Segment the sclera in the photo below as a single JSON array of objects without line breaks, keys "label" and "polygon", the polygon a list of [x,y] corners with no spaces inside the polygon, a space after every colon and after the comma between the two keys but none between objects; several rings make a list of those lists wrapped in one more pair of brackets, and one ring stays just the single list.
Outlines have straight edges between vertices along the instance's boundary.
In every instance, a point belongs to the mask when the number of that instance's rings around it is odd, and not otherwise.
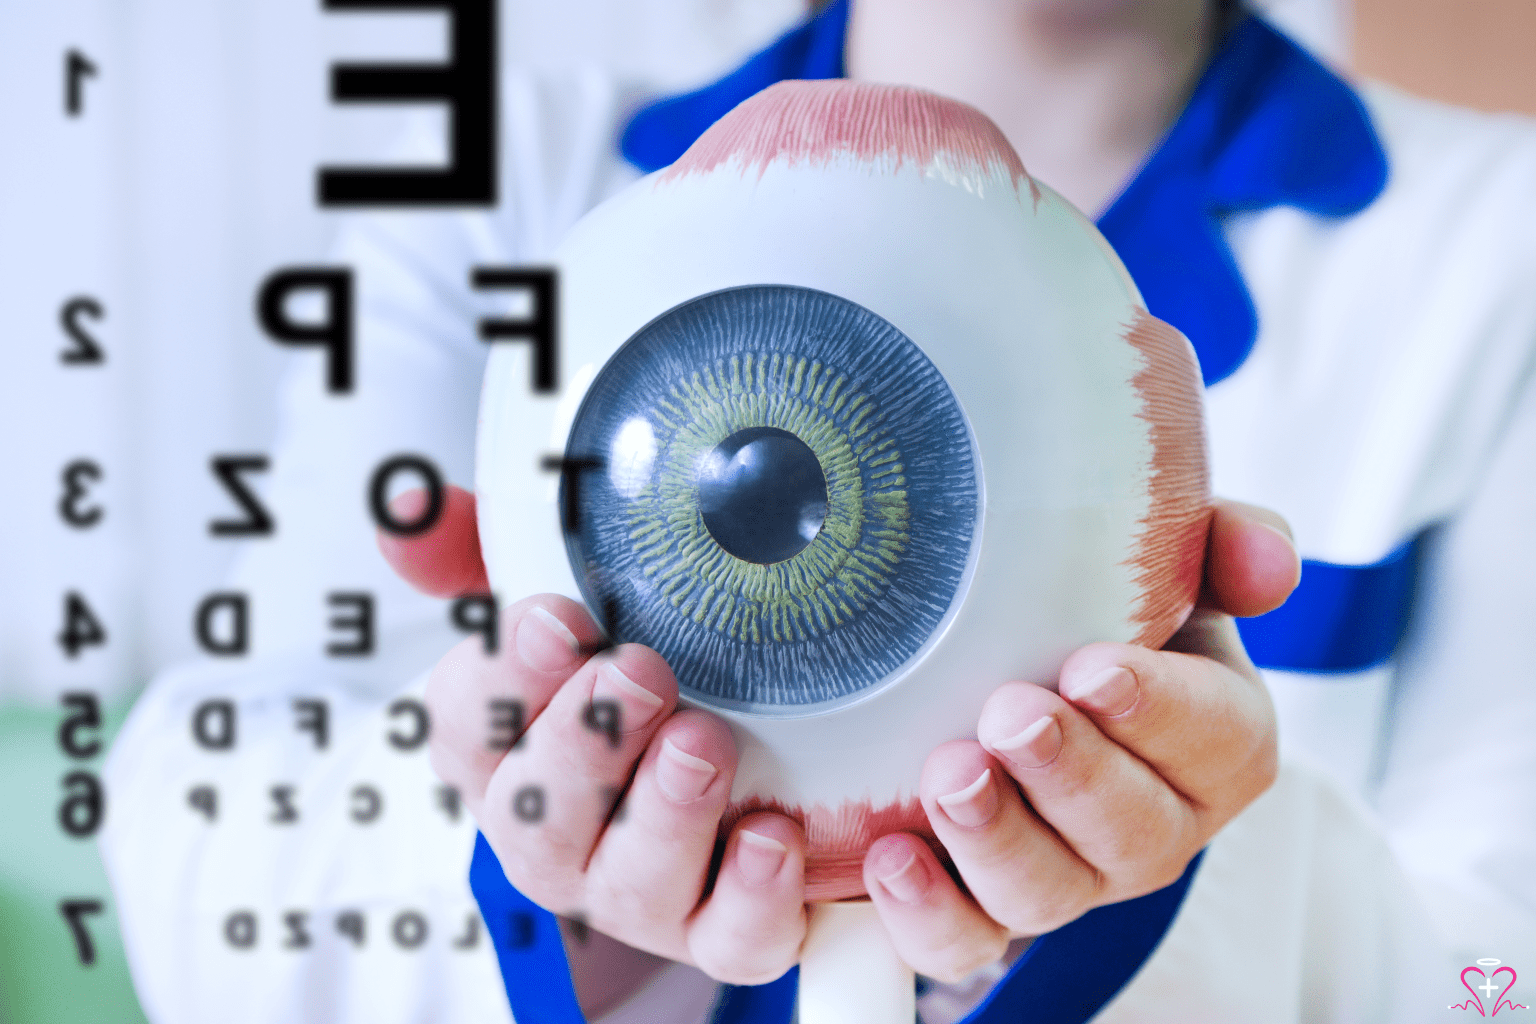
[{"label": "sclera", "polygon": [[728,720],[740,751],[731,817],[760,806],[782,808],[807,826],[809,900],[862,894],[861,857],[872,839],[896,829],[931,834],[916,794],[924,757],[942,742],[974,735],[981,704],[999,684],[1016,678],[1051,685],[1070,652],[1095,640],[1161,645],[1188,615],[1198,592],[1209,505],[1198,368],[1183,336],[1146,313],[1133,283],[1103,238],[1071,205],[1030,178],[995,125],[969,107],[915,90],[832,81],[780,83],[744,103],[716,124],[673,167],[649,176],[584,217],[558,251],[561,394],[550,399],[530,394],[526,353],[499,345],[490,358],[482,398],[477,477],[482,548],[493,587],[505,603],[545,590],[580,598],[560,533],[556,477],[540,467],[544,456],[562,451],[582,398],[599,369],[625,341],[661,314],[701,295],[748,285],[792,285],[832,293],[878,314],[912,340],[943,374],[969,422],[982,497],[968,575],[938,633],[895,675],[854,700],[793,715],[753,715],[683,698]]}]

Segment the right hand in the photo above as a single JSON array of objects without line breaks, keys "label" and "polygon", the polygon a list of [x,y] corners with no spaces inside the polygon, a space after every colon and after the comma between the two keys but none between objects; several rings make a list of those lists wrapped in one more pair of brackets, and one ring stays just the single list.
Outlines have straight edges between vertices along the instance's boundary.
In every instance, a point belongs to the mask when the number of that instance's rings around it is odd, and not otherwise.
[{"label": "right hand", "polygon": [[[632,643],[601,651],[602,632],[579,604],[556,594],[526,598],[501,612],[498,650],[489,655],[475,634],[451,650],[433,671],[426,694],[432,721],[431,766],[444,781],[457,787],[514,886],[537,904],[640,949],[698,967],[714,979],[740,985],[773,981],[796,962],[805,933],[803,832],[792,819],[772,812],[749,813],[733,826],[714,871],[717,833],[729,800],[737,758],[731,731],[721,719],[700,710],[677,710],[677,681],[660,654]],[[393,567],[417,588],[441,597],[487,590],[475,528],[473,495],[450,487],[441,520],[429,532],[409,539],[380,535],[380,548]],[[423,500],[419,491],[397,497],[395,513],[408,520]],[[509,726],[520,706],[523,734],[509,751]]]}]

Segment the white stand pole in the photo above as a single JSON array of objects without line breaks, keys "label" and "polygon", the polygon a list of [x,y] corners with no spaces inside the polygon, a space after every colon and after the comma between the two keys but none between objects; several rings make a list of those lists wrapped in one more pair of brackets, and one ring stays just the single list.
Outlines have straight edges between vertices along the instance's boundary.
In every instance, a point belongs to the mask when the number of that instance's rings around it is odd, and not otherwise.
[{"label": "white stand pole", "polygon": [[914,973],[897,955],[871,901],[813,904],[801,960],[798,990],[798,1024],[913,1024],[915,1017]]}]

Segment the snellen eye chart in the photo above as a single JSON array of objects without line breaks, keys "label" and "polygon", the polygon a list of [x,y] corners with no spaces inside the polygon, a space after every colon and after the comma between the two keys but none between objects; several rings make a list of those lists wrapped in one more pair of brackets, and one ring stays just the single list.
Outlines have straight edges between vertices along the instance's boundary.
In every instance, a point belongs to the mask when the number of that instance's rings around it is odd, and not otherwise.
[{"label": "snellen eye chart", "polygon": [[[801,3],[706,0],[548,4],[499,0],[12,0],[0,6],[0,353],[0,508],[0,1021],[136,1021],[208,1005],[211,991],[258,1020],[310,1015],[304,978],[343,975],[351,1009],[393,1019],[431,983],[450,1019],[507,1020],[486,928],[531,928],[529,920],[483,921],[463,875],[476,829],[457,791],[438,782],[428,763],[424,673],[456,641],[501,644],[492,597],[423,598],[387,572],[374,535],[416,536],[438,522],[450,484],[472,490],[478,374],[493,346],[520,352],[529,401],[547,400],[563,384],[557,278],[548,255],[575,217],[621,183],[575,180],[582,152],[610,146],[625,110],[717,77],[803,15]],[[487,708],[492,735],[516,741],[519,708]],[[540,467],[552,486],[573,470],[553,444]],[[414,488],[425,495],[408,516],[391,500]],[[402,315],[392,302],[443,313],[435,320]],[[542,794],[528,794],[518,813],[542,814]],[[543,148],[529,125],[556,126]]]}]

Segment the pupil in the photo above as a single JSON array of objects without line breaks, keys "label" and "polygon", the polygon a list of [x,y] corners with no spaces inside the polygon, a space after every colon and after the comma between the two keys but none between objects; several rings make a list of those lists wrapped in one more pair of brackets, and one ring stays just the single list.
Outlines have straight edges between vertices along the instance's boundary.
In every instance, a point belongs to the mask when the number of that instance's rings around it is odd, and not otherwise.
[{"label": "pupil", "polygon": [[705,526],[718,544],[736,558],[760,564],[771,564],[788,559],[806,547],[820,531],[827,512],[827,489],[824,475],[814,452],[795,435],[774,427],[752,427],[734,433],[714,447],[703,460],[698,477],[699,504]]}]

